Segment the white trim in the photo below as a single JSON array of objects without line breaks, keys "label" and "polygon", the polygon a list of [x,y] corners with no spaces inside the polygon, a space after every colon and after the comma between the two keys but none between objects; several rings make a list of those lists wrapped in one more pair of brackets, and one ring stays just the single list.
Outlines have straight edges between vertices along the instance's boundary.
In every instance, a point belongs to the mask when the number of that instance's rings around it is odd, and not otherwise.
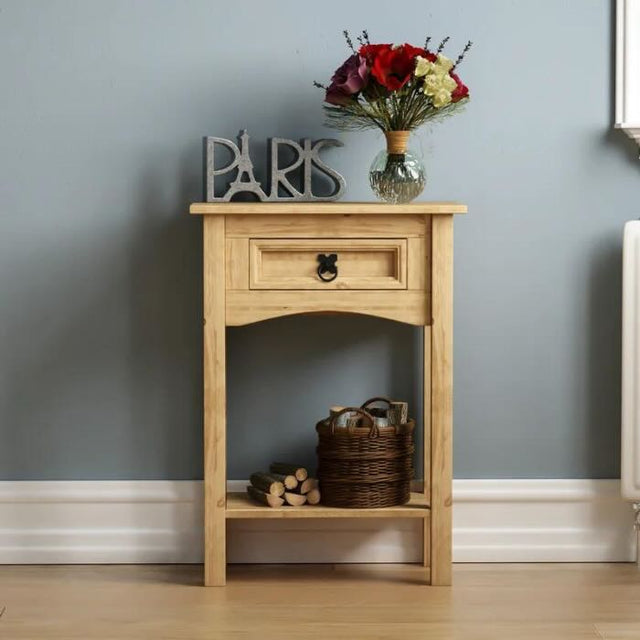
[{"label": "white trim", "polygon": [[632,507],[621,498],[619,480],[563,480],[454,480],[454,560],[461,562],[546,562],[633,561],[635,553],[634,517]]},{"label": "white trim", "polygon": [[616,122],[615,127],[623,130],[640,145],[640,0],[617,0],[616,15]]},{"label": "white trim", "polygon": [[175,481],[39,481],[35,482],[0,482],[0,563],[95,563],[200,562],[202,547],[202,482]]},{"label": "white trim", "polygon": [[[201,562],[202,551],[202,484],[197,481],[67,481],[63,482],[0,482],[0,563],[96,563]],[[613,561],[633,561],[635,545],[632,507],[621,498],[618,480],[454,480],[454,560],[460,562]],[[421,526],[420,521],[363,519],[345,520],[289,520],[229,521],[228,552],[230,562],[420,562]],[[243,489],[245,482],[230,482],[230,490]]]},{"label": "white trim", "polygon": [[623,238],[622,315],[622,373],[621,382],[622,389],[621,400],[621,484],[623,497],[631,501],[640,501],[640,333],[640,221],[635,220],[625,223]]}]

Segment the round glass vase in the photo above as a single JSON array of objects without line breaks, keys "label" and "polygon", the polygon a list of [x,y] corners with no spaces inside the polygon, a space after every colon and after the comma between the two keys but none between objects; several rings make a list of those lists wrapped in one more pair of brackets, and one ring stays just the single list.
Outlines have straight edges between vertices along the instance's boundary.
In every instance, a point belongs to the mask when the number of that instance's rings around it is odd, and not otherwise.
[{"label": "round glass vase", "polygon": [[407,148],[410,131],[390,131],[385,133],[387,148],[376,155],[370,167],[369,176],[371,188],[378,199],[389,203],[398,204],[411,202],[422,193],[426,184],[426,175],[424,166],[418,157]]}]

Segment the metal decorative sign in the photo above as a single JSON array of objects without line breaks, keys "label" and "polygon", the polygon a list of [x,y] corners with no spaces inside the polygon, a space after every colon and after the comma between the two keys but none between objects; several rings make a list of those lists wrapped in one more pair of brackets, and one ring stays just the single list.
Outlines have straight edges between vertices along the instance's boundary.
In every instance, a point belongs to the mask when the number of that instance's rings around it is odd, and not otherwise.
[{"label": "metal decorative sign", "polygon": [[[323,162],[320,157],[320,150],[324,147],[342,147],[343,143],[334,139],[321,139],[314,142],[306,137],[299,143],[292,140],[281,138],[269,138],[269,164],[270,190],[267,194],[255,177],[253,165],[249,152],[249,135],[243,129],[238,136],[239,145],[228,139],[213,137],[205,137],[206,177],[206,202],[229,202],[236,194],[247,193],[255,195],[259,201],[330,201],[339,199],[344,194],[345,180],[341,175]],[[312,188],[312,175],[314,167],[320,173],[329,178],[333,184],[333,191],[328,195],[314,195]],[[222,168],[215,168],[216,146],[225,147],[232,155],[231,162]],[[216,193],[216,177],[229,174],[236,170],[235,178],[227,185],[225,193]],[[279,152],[281,147],[287,147],[296,154],[296,158],[287,166],[279,167]],[[294,174],[298,176],[299,189],[290,181]]]}]

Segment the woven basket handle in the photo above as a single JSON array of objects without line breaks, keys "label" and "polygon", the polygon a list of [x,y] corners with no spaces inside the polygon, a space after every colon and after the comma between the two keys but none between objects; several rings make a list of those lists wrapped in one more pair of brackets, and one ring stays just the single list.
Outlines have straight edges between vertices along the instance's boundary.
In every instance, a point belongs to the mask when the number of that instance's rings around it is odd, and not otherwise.
[{"label": "woven basket handle", "polygon": [[[369,435],[375,438],[378,434],[378,428],[372,416],[368,412],[361,408],[350,407],[346,407],[331,417],[330,426],[330,434],[334,436],[336,425],[336,419],[341,415],[348,412],[352,412],[357,413],[364,417],[370,424],[362,426],[368,426],[370,429]],[[354,432],[355,427],[349,425],[347,428],[351,434]]]},{"label": "woven basket handle", "polygon": [[389,408],[391,404],[391,400],[385,397],[375,397],[368,400],[364,403],[362,404],[360,408],[364,410],[366,410],[369,406],[370,405],[375,403],[376,402],[386,402]]},{"label": "woven basket handle", "polygon": [[[383,402],[387,404],[388,410],[391,406],[391,401],[389,398],[380,396],[382,397],[375,397],[368,400],[361,405],[361,409],[365,410],[371,405],[377,402]],[[399,425],[394,425],[395,429],[395,433],[398,434],[399,430]]]}]

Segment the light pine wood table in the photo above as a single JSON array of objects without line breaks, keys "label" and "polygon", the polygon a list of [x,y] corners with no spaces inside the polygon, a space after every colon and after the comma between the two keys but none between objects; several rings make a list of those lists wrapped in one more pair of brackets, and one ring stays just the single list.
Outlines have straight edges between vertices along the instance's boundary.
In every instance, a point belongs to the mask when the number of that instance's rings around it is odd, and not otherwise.
[{"label": "light pine wood table", "polygon": [[[226,520],[233,518],[421,518],[424,522],[423,551],[426,581],[438,586],[451,584],[452,386],[452,313],[453,215],[467,212],[464,205],[447,202],[415,203],[404,205],[373,203],[232,203],[193,203],[189,212],[203,216],[204,258],[204,412],[205,585],[220,586],[226,583]],[[407,505],[385,509],[344,509],[316,506],[269,508],[251,503],[245,495],[226,493],[226,327],[244,325],[276,317],[317,312],[352,313],[370,315],[423,327],[424,397],[424,484]],[[336,254],[337,274],[318,271],[320,255]]]}]

